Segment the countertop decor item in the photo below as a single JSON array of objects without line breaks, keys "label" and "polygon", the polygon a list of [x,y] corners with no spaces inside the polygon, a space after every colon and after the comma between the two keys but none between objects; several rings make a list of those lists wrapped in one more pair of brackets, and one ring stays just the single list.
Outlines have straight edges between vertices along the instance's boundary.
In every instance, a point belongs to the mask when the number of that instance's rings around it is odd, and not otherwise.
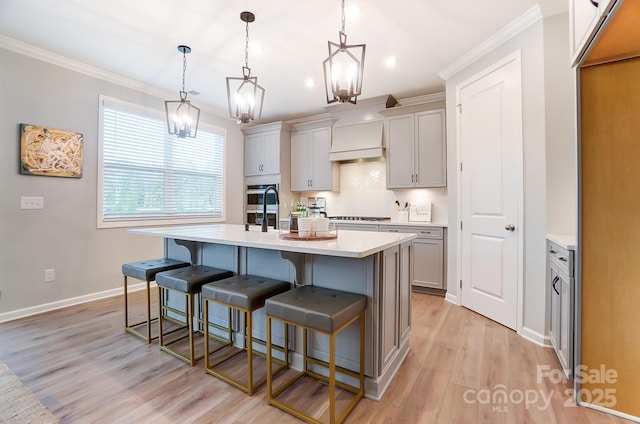
[{"label": "countertop decor item", "polygon": [[323,61],[325,85],[328,104],[336,102],[357,104],[357,97],[361,94],[363,75],[363,69],[366,45],[364,44],[352,45],[347,45],[347,37],[345,31],[345,11],[344,0],[341,0],[341,21],[342,25],[339,34],[339,43],[328,42],[329,57]]},{"label": "countertop decor item", "polygon": [[242,77],[226,77],[228,104],[230,117],[236,119],[238,124],[245,123],[260,119],[264,99],[265,89],[258,84],[258,78],[251,75],[251,69],[248,64],[249,38],[249,23],[255,21],[255,16],[252,12],[244,11],[240,13],[240,19],[246,24],[245,35],[245,66],[242,67]]},{"label": "countertop decor item", "polygon": [[427,202],[427,203],[419,205],[411,205],[409,212],[409,220],[412,221],[427,222],[431,222],[431,202]]},{"label": "countertop decor item", "polygon": [[75,132],[25,124],[20,124],[20,173],[26,175],[56,176],[61,177],[81,178],[83,171],[83,135]]},{"label": "countertop decor item", "polygon": [[192,105],[187,99],[187,93],[185,90],[186,54],[191,53],[191,47],[184,45],[179,45],[177,50],[183,54],[182,87],[180,94],[180,100],[174,101],[165,101],[165,105],[168,134],[174,134],[179,138],[196,138],[199,121],[200,109]]}]

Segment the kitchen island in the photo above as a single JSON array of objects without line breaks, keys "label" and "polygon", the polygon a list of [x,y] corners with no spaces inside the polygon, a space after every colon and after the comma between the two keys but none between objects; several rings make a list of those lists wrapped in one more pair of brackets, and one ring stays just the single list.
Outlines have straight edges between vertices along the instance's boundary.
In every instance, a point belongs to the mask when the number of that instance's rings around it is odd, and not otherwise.
[{"label": "kitchen island", "polygon": [[[259,227],[251,226],[247,232],[243,225],[214,224],[127,230],[130,234],[164,237],[165,257],[230,270],[238,274],[250,274],[287,281],[294,285],[311,285],[367,295],[365,327],[365,396],[379,401],[409,351],[411,303],[411,289],[410,262],[413,234],[351,231],[339,231],[336,239],[323,241],[297,240],[282,240],[280,231],[272,229],[262,233]],[[355,323],[340,334],[337,341],[337,364],[353,370],[359,367],[358,346],[358,327]],[[310,337],[310,351],[321,360],[328,360],[328,339],[320,335]],[[301,368],[302,332],[291,335],[290,344],[292,367]],[[254,313],[254,336],[264,340],[266,336],[264,311],[260,310]],[[226,311],[213,309],[210,320],[226,325]],[[283,328],[274,326],[274,341],[279,344],[283,339]],[[181,299],[170,299],[179,308]]]}]

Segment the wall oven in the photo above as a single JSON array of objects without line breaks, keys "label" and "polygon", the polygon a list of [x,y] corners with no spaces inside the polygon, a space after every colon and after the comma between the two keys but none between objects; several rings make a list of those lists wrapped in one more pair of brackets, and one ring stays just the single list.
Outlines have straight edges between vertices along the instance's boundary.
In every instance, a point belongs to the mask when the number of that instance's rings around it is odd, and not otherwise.
[{"label": "wall oven", "polygon": [[[245,213],[246,217],[246,222],[252,225],[258,225],[262,223],[263,215],[263,210],[264,192],[267,187],[274,186],[279,192],[279,184],[273,183],[275,184],[264,184],[248,185],[246,188],[246,209]],[[277,221],[279,217],[278,208],[278,204],[276,199],[276,195],[273,191],[269,191],[266,196],[267,210],[267,216],[266,218],[269,226],[273,226]]]}]

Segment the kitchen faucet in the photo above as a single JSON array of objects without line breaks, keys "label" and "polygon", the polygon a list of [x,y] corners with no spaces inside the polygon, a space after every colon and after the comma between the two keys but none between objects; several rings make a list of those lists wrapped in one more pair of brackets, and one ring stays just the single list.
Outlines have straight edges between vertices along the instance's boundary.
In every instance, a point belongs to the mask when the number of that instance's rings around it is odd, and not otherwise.
[{"label": "kitchen faucet", "polygon": [[[279,197],[277,189],[273,186],[268,186],[265,190],[263,194],[263,218],[261,226],[261,232],[268,232],[267,206],[267,194],[271,189],[275,193],[276,201],[276,207],[280,208],[279,207]],[[274,222],[274,229],[278,229],[278,215],[277,213]]]}]

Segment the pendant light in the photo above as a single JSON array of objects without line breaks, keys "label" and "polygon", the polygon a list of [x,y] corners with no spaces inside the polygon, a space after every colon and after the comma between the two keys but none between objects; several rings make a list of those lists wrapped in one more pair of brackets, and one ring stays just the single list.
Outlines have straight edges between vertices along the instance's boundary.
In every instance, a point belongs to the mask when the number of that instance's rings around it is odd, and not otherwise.
[{"label": "pendant light", "polygon": [[170,134],[175,134],[179,138],[196,138],[200,113],[200,109],[192,105],[187,99],[187,93],[185,90],[186,54],[191,53],[191,48],[185,45],[180,45],[177,50],[183,54],[182,92],[180,90],[180,100],[172,101],[165,101],[166,116],[168,132]]},{"label": "pendant light", "polygon": [[249,23],[255,21],[255,14],[244,10],[240,15],[240,19],[246,24],[245,37],[245,66],[242,67],[242,77],[226,77],[228,99],[229,113],[230,117],[236,119],[238,123],[247,123],[255,120],[259,120],[261,116],[265,90],[258,84],[257,77],[252,77],[248,62],[249,38]]},{"label": "pendant light", "polygon": [[350,103],[356,104],[357,98],[361,93],[366,44],[351,45],[347,45],[347,37],[345,31],[345,21],[344,0],[341,0],[342,17],[341,19],[342,27],[339,33],[339,43],[328,42],[329,57],[323,61],[325,85],[328,105],[335,102]]}]

